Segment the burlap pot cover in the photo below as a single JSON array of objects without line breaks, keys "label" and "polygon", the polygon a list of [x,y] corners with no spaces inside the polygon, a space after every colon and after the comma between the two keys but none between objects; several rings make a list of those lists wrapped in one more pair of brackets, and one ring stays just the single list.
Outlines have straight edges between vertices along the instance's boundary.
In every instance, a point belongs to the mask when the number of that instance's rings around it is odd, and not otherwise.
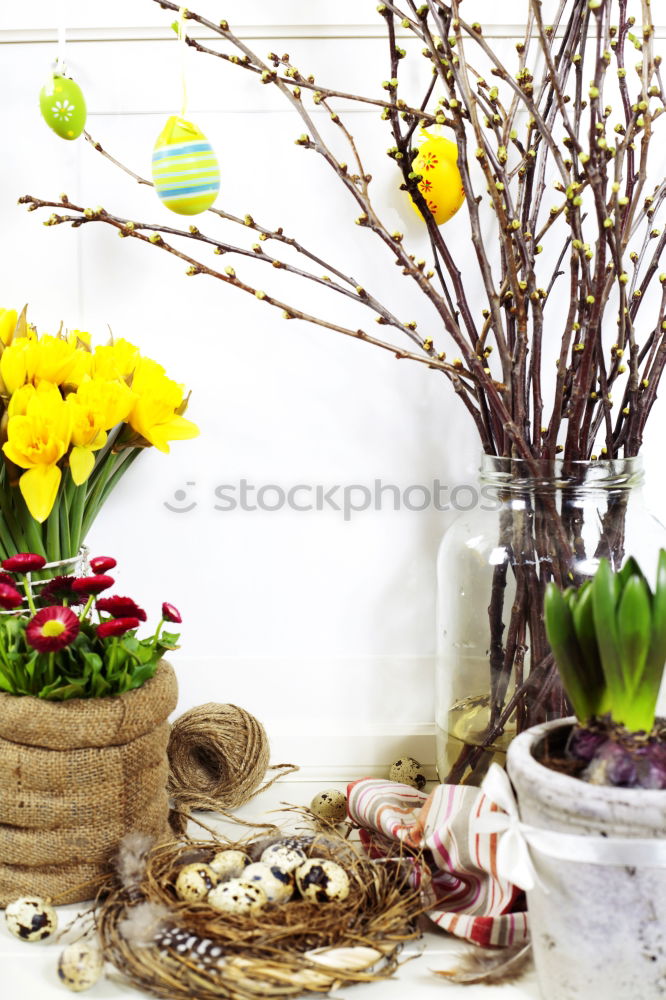
[{"label": "burlap pot cover", "polygon": [[139,689],[113,698],[77,699],[61,703],[0,693],[0,908],[23,893],[50,896],[58,904],[91,898],[96,892],[95,881],[106,872],[119,840],[129,831],[141,831],[160,838],[168,834],[167,761],[168,717],[177,703],[177,683],[172,667],[162,660],[154,677]]}]

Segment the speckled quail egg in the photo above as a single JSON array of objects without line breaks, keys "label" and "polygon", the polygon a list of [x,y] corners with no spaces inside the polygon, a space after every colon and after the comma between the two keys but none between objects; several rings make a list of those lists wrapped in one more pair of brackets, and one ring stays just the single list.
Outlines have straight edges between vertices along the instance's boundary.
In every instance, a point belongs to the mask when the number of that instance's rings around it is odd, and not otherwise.
[{"label": "speckled quail egg", "polygon": [[282,870],[276,866],[270,866],[262,862],[256,862],[248,866],[243,872],[242,881],[259,885],[264,891],[269,902],[276,903],[283,903],[291,899],[295,886],[293,874]]},{"label": "speckled quail egg", "polygon": [[427,780],[420,763],[412,757],[403,757],[392,764],[389,773],[389,780],[409,785],[419,790],[424,788]]},{"label": "speckled quail egg", "polygon": [[96,943],[83,940],[66,947],[60,955],[57,969],[59,978],[63,984],[73,992],[79,992],[89,989],[100,979],[104,968],[104,960],[100,949]]},{"label": "speckled quail egg", "polygon": [[47,938],[57,929],[58,920],[57,915],[50,903],[40,897],[34,896],[26,896],[18,899],[7,905],[5,912],[5,918],[8,928],[16,937],[26,941],[35,941]]},{"label": "speckled quail egg", "polygon": [[175,885],[177,895],[181,900],[189,902],[204,900],[208,894],[219,882],[219,876],[211,866],[204,863],[193,863],[183,867],[178,874]]},{"label": "speckled quail egg", "polygon": [[215,909],[229,914],[246,915],[258,912],[268,903],[266,894],[263,888],[255,882],[250,882],[243,879],[232,879],[218,885],[209,893],[207,901]]},{"label": "speckled quail egg", "polygon": [[334,824],[342,823],[346,817],[347,813],[347,801],[344,793],[336,789],[327,789],[315,795],[310,804],[310,809],[315,815],[321,819]]},{"label": "speckled quail egg", "polygon": [[349,896],[350,885],[348,876],[344,869],[335,862],[320,858],[312,858],[296,870],[296,883],[302,897],[307,901],[319,903],[344,900]]},{"label": "speckled quail egg", "polygon": [[219,881],[223,881],[241,876],[246,866],[250,864],[250,859],[248,855],[241,851],[237,850],[226,850],[217,853],[210,862],[210,866],[217,873]]},{"label": "speckled quail egg", "polygon": [[304,863],[308,859],[305,853],[300,847],[292,846],[278,842],[265,849],[261,856],[261,861],[271,867],[275,866],[286,872],[292,872]]}]

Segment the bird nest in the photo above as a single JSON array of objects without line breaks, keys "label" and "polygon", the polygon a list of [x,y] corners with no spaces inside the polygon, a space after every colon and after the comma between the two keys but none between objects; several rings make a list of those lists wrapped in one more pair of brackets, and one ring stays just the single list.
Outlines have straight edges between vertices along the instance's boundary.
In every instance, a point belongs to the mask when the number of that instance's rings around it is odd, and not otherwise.
[{"label": "bird nest", "polygon": [[200,1000],[255,1000],[259,997],[288,997],[311,991],[325,993],[340,986],[388,978],[396,970],[402,944],[419,936],[417,916],[423,911],[422,894],[409,883],[415,859],[403,855],[376,863],[357,851],[342,837],[326,834],[306,838],[302,848],[308,856],[330,858],[345,868],[350,880],[350,895],[343,901],[314,903],[303,900],[268,906],[258,914],[244,916],[220,913],[205,902],[182,902],[173,888],[179,871],[185,864],[208,862],[218,850],[240,849],[257,861],[264,849],[279,838],[230,842],[179,838],[142,853],[138,864],[122,863],[100,897],[95,917],[105,956],[131,985],[166,1000],[196,997]]}]

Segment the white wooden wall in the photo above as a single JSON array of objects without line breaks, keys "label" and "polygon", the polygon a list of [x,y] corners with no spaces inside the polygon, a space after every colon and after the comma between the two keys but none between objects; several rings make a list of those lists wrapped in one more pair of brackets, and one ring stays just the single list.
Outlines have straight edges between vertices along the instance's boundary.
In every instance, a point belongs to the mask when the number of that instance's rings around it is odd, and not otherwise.
[{"label": "white wooden wall", "polygon": [[[204,278],[187,278],[181,263],[96,226],[83,230],[47,229],[15,203],[19,194],[59,195],[137,218],[175,222],[149,190],[140,189],[81,142],[65,143],[48,130],[39,116],[37,95],[54,54],[59,7],[50,0],[35,0],[0,11],[0,94],[5,142],[0,162],[1,305],[20,307],[27,300],[40,330],[65,325],[128,337],[192,389],[190,415],[202,428],[198,441],[173,445],[172,455],[145,454],[108,505],[91,535],[93,550],[120,558],[119,592],[133,594],[154,615],[165,598],[184,612],[182,649],[177,656],[182,709],[207,700],[242,704],[266,722],[277,757],[303,763],[311,774],[365,773],[409,748],[431,762],[434,557],[438,540],[453,514],[441,511],[362,511],[347,521],[337,512],[222,512],[215,509],[214,487],[247,479],[256,484],[373,484],[376,479],[398,485],[473,482],[478,446],[466,416],[439,376],[323,330],[286,322],[262,303]],[[432,319],[369,235],[351,224],[356,212],[315,157],[292,144],[303,128],[271,88],[214,60],[188,53],[189,116],[209,135],[222,165],[221,207],[285,229],[343,265],[425,331]],[[69,31],[68,60],[88,99],[90,132],[106,147],[138,172],[148,173],[152,145],[167,115],[179,110],[178,52],[167,14],[148,0],[62,2]],[[232,0],[198,6],[213,18],[226,17],[263,54],[275,46],[328,84],[371,92],[385,76],[384,42],[374,0]],[[371,166],[380,208],[419,250],[420,225],[398,192],[390,161],[380,153],[392,143],[376,112],[354,109],[350,119],[365,151],[376,150]],[[494,5],[476,0],[476,15],[510,50],[521,20],[523,2]],[[655,416],[646,452],[653,504],[663,518],[662,410]],[[450,222],[446,235],[458,248],[468,244],[465,219]],[[184,488],[194,510],[176,515],[164,507]],[[272,287],[288,298],[293,284],[284,275],[271,274]],[[315,306],[311,291],[293,301]]]}]

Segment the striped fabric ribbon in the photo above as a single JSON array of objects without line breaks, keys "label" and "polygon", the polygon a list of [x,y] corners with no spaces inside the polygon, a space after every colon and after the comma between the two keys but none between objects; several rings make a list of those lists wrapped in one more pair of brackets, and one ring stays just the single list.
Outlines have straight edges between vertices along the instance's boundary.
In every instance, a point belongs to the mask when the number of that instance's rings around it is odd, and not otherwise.
[{"label": "striped fabric ribbon", "polygon": [[499,874],[496,862],[498,833],[477,832],[476,826],[480,818],[498,811],[498,806],[480,789],[467,786],[439,785],[429,796],[406,785],[374,779],[361,779],[348,786],[348,808],[351,818],[359,825],[361,840],[366,850],[374,857],[386,856],[399,841],[412,850],[423,851],[429,870],[429,878],[424,879],[425,872],[416,868],[414,882],[423,887],[432,903],[428,915],[438,926],[456,936],[486,947],[501,947],[527,940],[529,936],[524,897],[519,889]]}]

